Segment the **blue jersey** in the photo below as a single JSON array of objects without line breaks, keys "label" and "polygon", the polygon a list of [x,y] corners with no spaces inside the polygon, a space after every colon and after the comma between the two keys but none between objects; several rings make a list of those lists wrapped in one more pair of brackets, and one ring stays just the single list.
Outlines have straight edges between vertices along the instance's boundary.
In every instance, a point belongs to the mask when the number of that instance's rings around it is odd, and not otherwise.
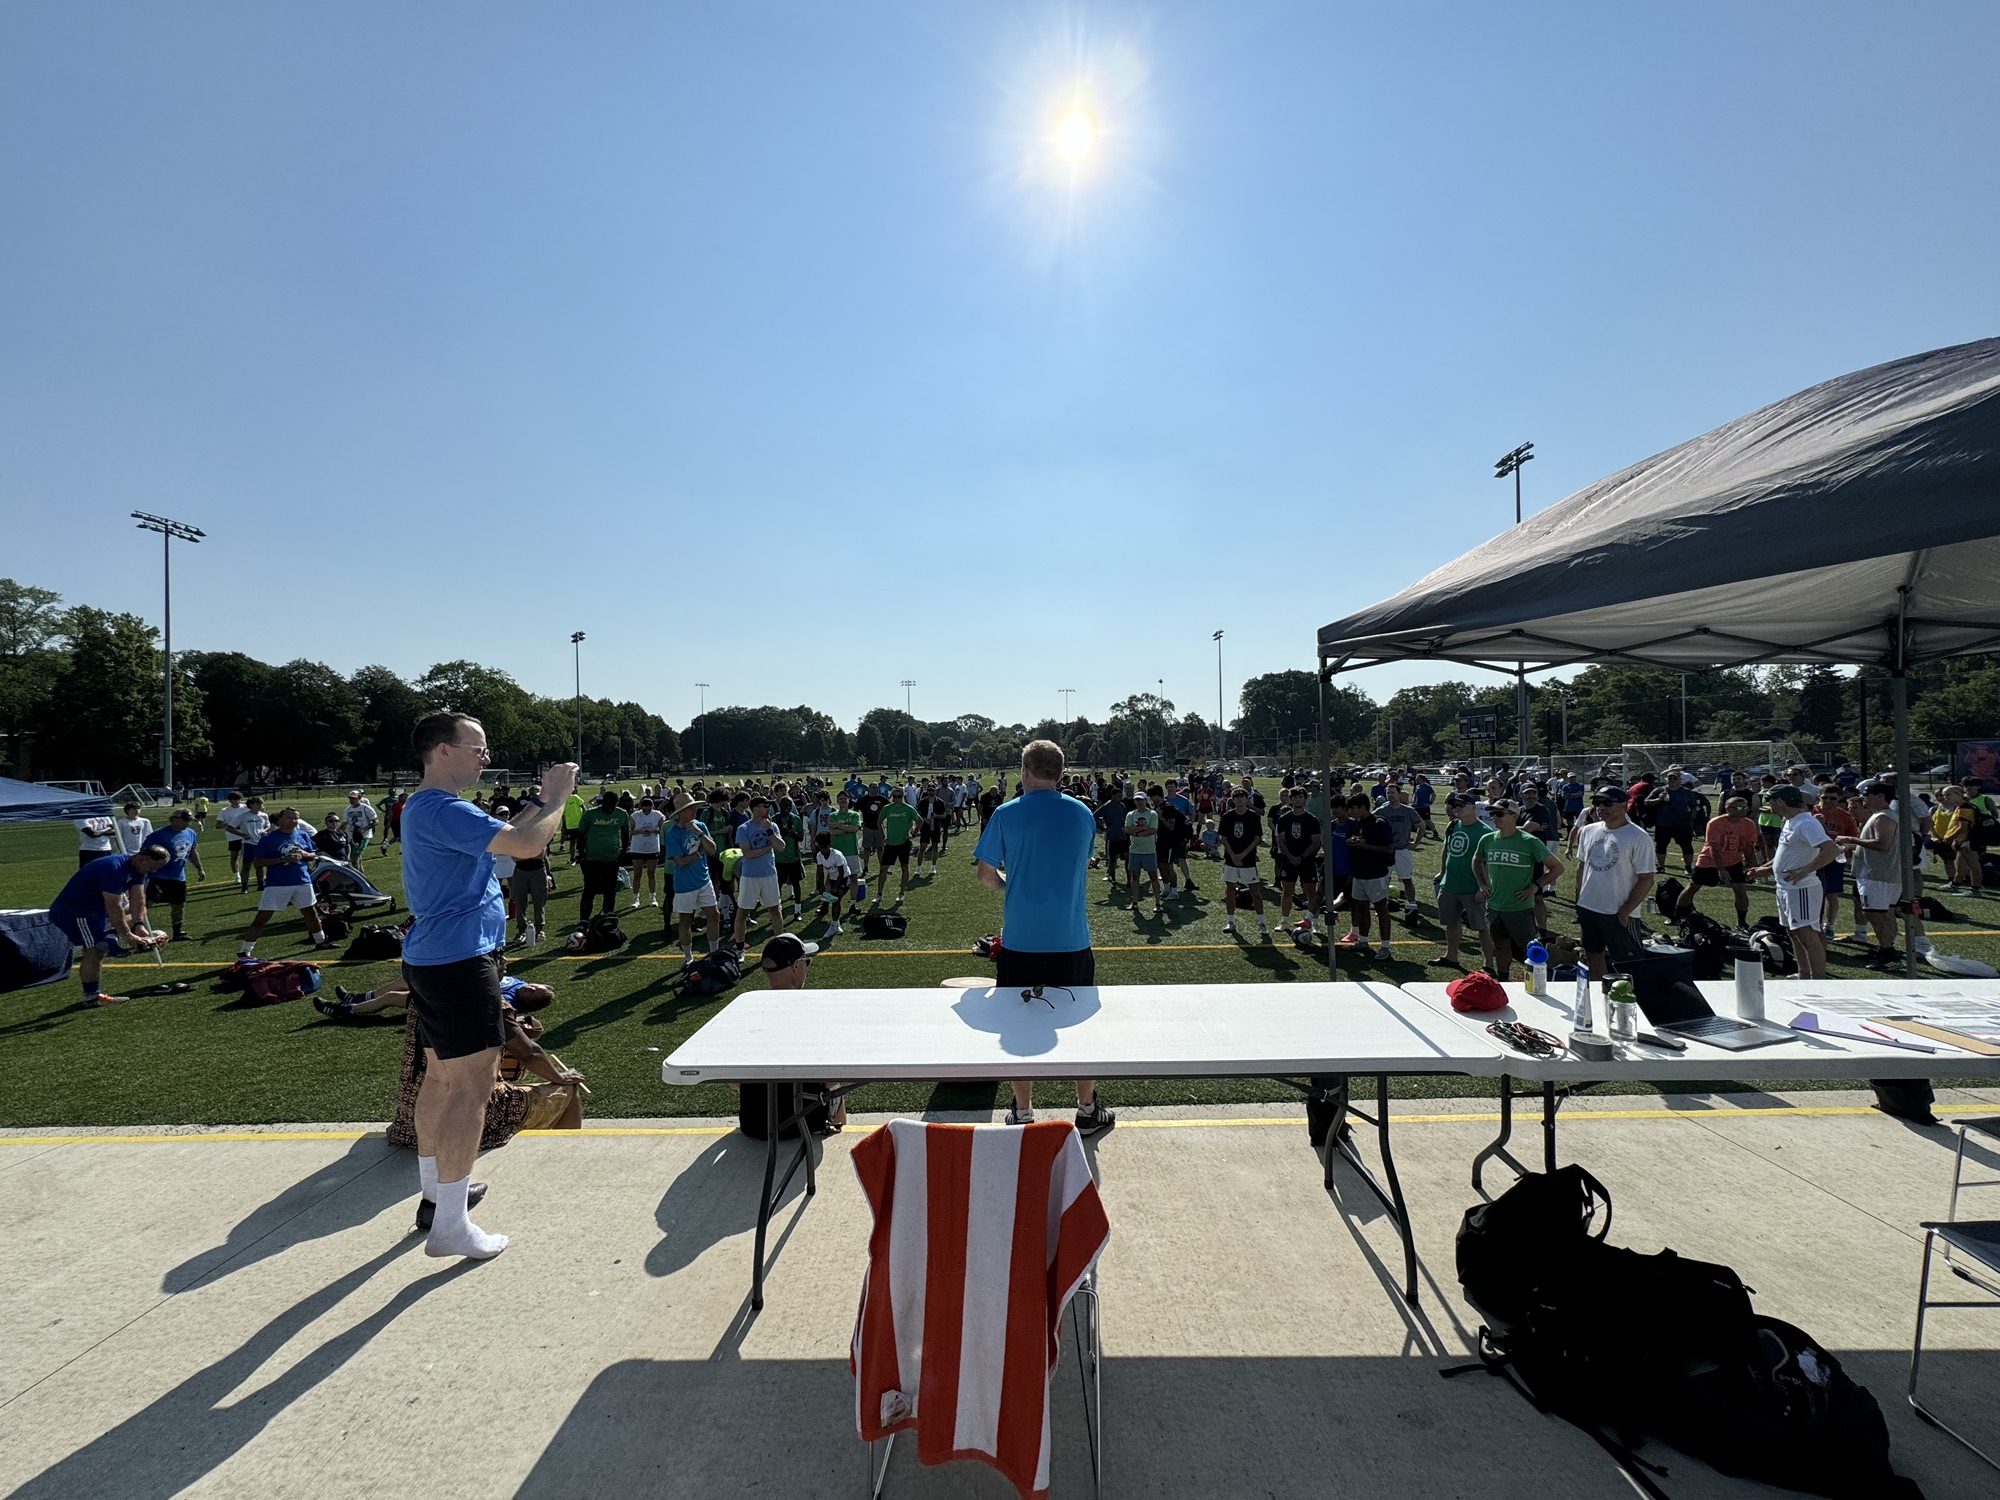
[{"label": "blue jersey", "polygon": [[450,964],[496,951],[504,944],[507,913],[488,848],[495,834],[507,826],[456,795],[426,787],[409,798],[402,815],[403,869],[408,906],[416,919],[404,943],[404,962],[421,966]]},{"label": "blue jersey", "polygon": [[170,827],[148,835],[141,847],[158,847],[169,854],[168,863],[155,873],[155,878],[184,881],[186,877],[186,859],[196,846],[197,834],[193,827],[175,830]]},{"label": "blue jersey", "polygon": [[1091,947],[1086,906],[1086,879],[1097,823],[1087,805],[1058,791],[1050,789],[1026,793],[996,808],[975,849],[975,859],[1006,871],[1002,938],[1006,948],[1022,952],[1075,952]]},{"label": "blue jersey", "polygon": [[58,924],[66,926],[78,919],[101,920],[106,916],[105,895],[121,896],[133,888],[143,886],[147,877],[131,868],[131,855],[104,855],[90,862],[69,879],[50,907],[50,918]]},{"label": "blue jersey", "polygon": [[[253,851],[253,858],[280,860],[293,848],[302,849],[309,855],[317,854],[312,838],[297,824],[289,831],[274,826],[258,842]],[[306,885],[312,883],[308,863],[286,861],[269,867],[263,872],[266,887],[286,887]]]}]

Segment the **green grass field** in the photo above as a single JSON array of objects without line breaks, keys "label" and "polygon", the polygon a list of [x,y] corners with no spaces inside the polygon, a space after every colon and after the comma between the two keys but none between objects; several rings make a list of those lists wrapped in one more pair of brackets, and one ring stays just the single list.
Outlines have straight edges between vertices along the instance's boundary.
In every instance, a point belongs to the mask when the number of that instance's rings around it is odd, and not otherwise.
[{"label": "green grass field", "polygon": [[[0,1126],[104,1126],[382,1120],[392,1108],[402,1024],[396,1015],[343,1027],[323,1021],[304,1001],[261,1007],[213,990],[213,976],[228,963],[256,902],[228,879],[221,835],[212,825],[201,844],[210,879],[191,886],[186,925],[195,940],[167,947],[165,977],[193,982],[193,992],[102,1009],[82,1004],[77,981],[0,996],[0,1043],[11,1085],[0,1102]],[[555,986],[544,1043],[588,1077],[596,1118],[732,1113],[727,1087],[670,1088],[660,1083],[660,1061],[725,1003],[676,1000],[666,988],[680,955],[651,908],[625,915],[629,946],[610,956],[571,960],[552,941],[513,959],[514,973]],[[1090,914],[1100,982],[1123,984],[1319,980],[1326,976],[1324,955],[1247,934],[1223,935],[1219,867],[1196,862],[1199,897],[1171,904],[1164,919],[1137,912],[1097,874]],[[972,836],[954,838],[938,878],[913,881],[906,907],[908,936],[895,942],[865,942],[853,923],[812,966],[813,987],[934,987],[949,976],[990,974],[969,947],[1000,924],[998,899],[978,885],[971,866]],[[0,907],[45,907],[75,868],[75,834],[64,824],[0,829]],[[1419,851],[1419,918],[1398,928],[1394,962],[1340,960],[1341,977],[1407,982],[1450,977],[1450,971],[1424,966],[1441,948],[1428,887],[1440,847],[1433,841]],[[1118,1081],[1105,1091],[1112,1104],[1228,1102],[1295,1097],[1280,1086],[1255,1080]],[[2000,964],[2000,901],[1949,896],[1946,903],[1969,920],[1932,925],[1944,949]],[[996,1087],[897,1085],[860,1090],[854,1102],[862,1110],[983,1107],[999,1096]],[[258,949],[263,958],[302,955],[308,946],[295,914],[276,918]],[[1480,1079],[1398,1079],[1405,1095],[1475,1095],[1493,1092]],[[161,978],[149,957],[107,968],[107,987],[123,992]],[[355,990],[392,977],[395,966],[332,964],[325,977]],[[580,882],[560,862],[550,925],[574,918]],[[402,901],[399,849],[368,860],[369,878]],[[1835,975],[1867,975],[1843,943],[1833,958]],[[296,799],[310,822],[340,799],[330,795]],[[1550,911],[1554,930],[1575,934],[1573,912],[1560,900]],[[1703,908],[1727,920],[1728,897],[1710,891]],[[1752,896],[1752,918],[1773,911],[1768,888]],[[1276,928],[1275,891],[1266,898]],[[742,988],[762,985],[754,970]]]}]

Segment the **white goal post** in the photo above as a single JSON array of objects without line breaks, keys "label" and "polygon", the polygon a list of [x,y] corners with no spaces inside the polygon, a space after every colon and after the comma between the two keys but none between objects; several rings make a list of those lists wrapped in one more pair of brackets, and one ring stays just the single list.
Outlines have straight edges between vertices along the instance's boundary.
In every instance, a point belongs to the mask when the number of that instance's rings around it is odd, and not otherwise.
[{"label": "white goal post", "polygon": [[1696,772],[1704,783],[1714,782],[1714,770],[1726,768],[1738,774],[1750,771],[1760,775],[1767,771],[1780,775],[1787,766],[1805,763],[1796,744],[1788,739],[1708,742],[1682,742],[1622,745],[1623,775],[1628,782],[1642,774],[1663,772],[1668,766],[1677,764]]}]

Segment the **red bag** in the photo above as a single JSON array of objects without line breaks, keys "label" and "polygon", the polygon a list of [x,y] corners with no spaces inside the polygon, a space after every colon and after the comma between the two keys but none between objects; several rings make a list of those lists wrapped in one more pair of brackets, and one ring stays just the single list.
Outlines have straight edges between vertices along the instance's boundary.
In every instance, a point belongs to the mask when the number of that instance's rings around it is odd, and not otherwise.
[{"label": "red bag", "polygon": [[248,976],[245,988],[249,996],[265,1003],[279,1003],[317,992],[321,987],[320,965],[309,962],[278,960],[259,964]]}]

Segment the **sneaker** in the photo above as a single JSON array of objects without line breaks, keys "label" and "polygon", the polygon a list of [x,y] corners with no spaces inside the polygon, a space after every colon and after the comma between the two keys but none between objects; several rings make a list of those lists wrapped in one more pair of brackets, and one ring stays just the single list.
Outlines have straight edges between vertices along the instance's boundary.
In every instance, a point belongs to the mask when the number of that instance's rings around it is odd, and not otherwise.
[{"label": "sneaker", "polygon": [[96,1007],[107,1008],[125,1003],[127,998],[100,991],[95,1000]]},{"label": "sneaker", "polygon": [[1021,1112],[1011,1105],[1004,1115],[1004,1123],[1011,1126],[1027,1125],[1035,1122],[1035,1117],[1032,1108]]},{"label": "sneaker", "polygon": [[[434,1221],[436,1206],[433,1201],[419,1198],[415,1228],[416,1232],[428,1234]],[[478,1205],[487,1192],[488,1184],[481,1182],[469,1182],[467,1194],[467,1206],[468,1210]]]},{"label": "sneaker", "polygon": [[1463,970],[1463,965],[1460,960],[1444,953],[1440,953],[1428,961],[1428,966],[1439,966]]},{"label": "sneaker", "polygon": [[1379,945],[1376,951],[1376,956],[1383,961],[1393,960],[1393,954],[1390,945],[1386,942]]},{"label": "sneaker", "polygon": [[1335,947],[1346,948],[1366,947],[1366,945],[1355,930],[1351,929],[1337,941]]},{"label": "sneaker", "polygon": [[1115,1114],[1104,1106],[1101,1101],[1094,1100],[1088,1108],[1078,1108],[1075,1117],[1075,1125],[1081,1136],[1092,1137],[1115,1125]]},{"label": "sneaker", "polygon": [[630,905],[629,910],[636,911],[640,909],[642,904],[641,898],[635,894]]},{"label": "sneaker", "polygon": [[1222,930],[1224,934],[1233,934],[1235,930],[1233,920],[1225,920]]},{"label": "sneaker", "polygon": [[311,998],[312,1007],[321,1015],[331,1020],[344,1020],[351,1017],[355,999],[345,989],[336,988],[339,999],[329,999],[323,995],[316,995]]},{"label": "sneaker", "polygon": [[1868,935],[1861,930],[1857,929],[1847,935],[1846,941],[1853,943],[1865,943],[1871,940]]},{"label": "sneaker", "polygon": [[829,924],[824,931],[823,936],[828,937],[839,935],[843,930],[842,924],[836,921]]}]

